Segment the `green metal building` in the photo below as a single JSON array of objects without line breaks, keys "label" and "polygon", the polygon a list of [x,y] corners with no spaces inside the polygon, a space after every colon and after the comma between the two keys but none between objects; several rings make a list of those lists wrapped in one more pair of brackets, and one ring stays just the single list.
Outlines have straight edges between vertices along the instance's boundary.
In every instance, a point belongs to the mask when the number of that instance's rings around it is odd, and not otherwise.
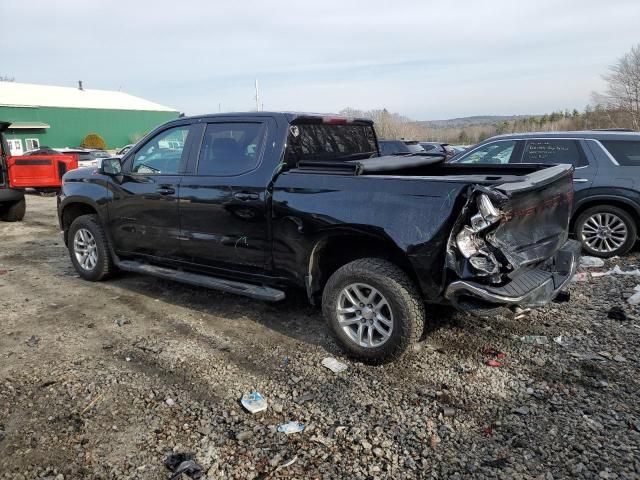
[{"label": "green metal building", "polygon": [[157,126],[179,116],[179,112],[174,109],[137,97],[122,92],[114,91],[83,89],[80,81],[77,88],[39,85],[10,82],[0,82],[0,120],[12,123],[6,134],[12,154],[18,155],[28,150],[45,146],[55,148],[78,147],[88,133],[98,133],[103,137],[109,149],[115,149],[134,142]]}]

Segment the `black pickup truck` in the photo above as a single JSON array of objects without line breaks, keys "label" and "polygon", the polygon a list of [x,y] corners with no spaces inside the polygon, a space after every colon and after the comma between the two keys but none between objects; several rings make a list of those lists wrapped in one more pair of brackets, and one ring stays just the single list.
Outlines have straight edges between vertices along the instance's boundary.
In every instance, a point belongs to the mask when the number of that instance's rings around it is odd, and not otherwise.
[{"label": "black pickup truck", "polygon": [[144,273],[270,301],[282,300],[288,288],[305,289],[311,303],[320,303],[331,331],[349,354],[374,364],[396,358],[421,336],[429,304],[450,304],[461,310],[480,315],[503,310],[541,306],[552,300],[574,273],[579,253],[579,243],[567,239],[572,200],[572,166],[515,165],[511,166],[444,164],[441,156],[380,156],[373,124],[369,120],[307,114],[261,113],[207,115],[175,120],[156,129],[120,159],[106,159],[99,169],[80,169],[66,173],[58,200],[59,219],[72,262],[80,276],[93,282],[105,278],[116,269]]}]

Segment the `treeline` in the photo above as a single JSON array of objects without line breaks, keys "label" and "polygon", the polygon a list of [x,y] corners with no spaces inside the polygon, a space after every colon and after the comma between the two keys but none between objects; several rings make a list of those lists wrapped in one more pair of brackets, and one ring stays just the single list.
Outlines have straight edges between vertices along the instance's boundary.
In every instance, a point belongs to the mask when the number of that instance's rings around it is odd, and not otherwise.
[{"label": "treeline", "polygon": [[610,107],[600,104],[593,106],[587,106],[581,113],[577,109],[556,112],[485,125],[474,125],[466,127],[454,127],[432,128],[426,126],[399,114],[390,112],[386,109],[380,109],[365,111],[349,108],[343,109],[340,113],[347,116],[368,118],[374,120],[377,135],[381,139],[400,139],[430,141],[437,141],[459,145],[471,145],[495,135],[539,131],[566,131],[592,129],[617,128],[634,128],[633,118],[624,110]]}]

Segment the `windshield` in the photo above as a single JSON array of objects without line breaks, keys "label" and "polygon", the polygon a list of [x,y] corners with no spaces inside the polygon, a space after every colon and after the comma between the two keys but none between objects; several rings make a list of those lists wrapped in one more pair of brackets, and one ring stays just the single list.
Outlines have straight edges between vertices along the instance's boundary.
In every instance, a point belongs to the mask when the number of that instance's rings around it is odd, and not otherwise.
[{"label": "windshield", "polygon": [[378,153],[374,131],[372,125],[326,124],[296,124],[290,126],[286,150],[285,160],[289,166],[295,166],[301,161],[326,161],[337,160],[344,161],[368,158]]}]

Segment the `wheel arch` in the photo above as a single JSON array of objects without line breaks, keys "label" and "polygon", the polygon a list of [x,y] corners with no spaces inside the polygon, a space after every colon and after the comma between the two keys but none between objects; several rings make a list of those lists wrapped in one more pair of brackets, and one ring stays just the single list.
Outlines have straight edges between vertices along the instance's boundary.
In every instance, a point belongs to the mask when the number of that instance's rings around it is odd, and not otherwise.
[{"label": "wheel arch", "polygon": [[65,245],[68,245],[68,236],[69,228],[75,219],[83,215],[92,214],[99,215],[98,210],[95,206],[88,202],[82,201],[73,201],[67,203],[61,207],[60,214],[60,225],[63,231],[63,234]]},{"label": "wheel arch", "polygon": [[316,304],[328,280],[335,271],[344,265],[357,259],[371,257],[385,259],[395,264],[407,274],[419,289],[419,283],[415,272],[406,254],[396,245],[391,240],[361,233],[341,232],[325,236],[317,241],[310,252],[307,271],[306,282],[307,294],[312,304]]},{"label": "wheel arch", "polygon": [[570,231],[574,233],[577,220],[582,213],[591,207],[604,206],[611,206],[619,208],[623,210],[631,216],[635,223],[636,227],[640,230],[640,207],[633,202],[623,197],[615,196],[597,196],[593,197],[589,197],[579,204],[574,211],[570,223]]}]

